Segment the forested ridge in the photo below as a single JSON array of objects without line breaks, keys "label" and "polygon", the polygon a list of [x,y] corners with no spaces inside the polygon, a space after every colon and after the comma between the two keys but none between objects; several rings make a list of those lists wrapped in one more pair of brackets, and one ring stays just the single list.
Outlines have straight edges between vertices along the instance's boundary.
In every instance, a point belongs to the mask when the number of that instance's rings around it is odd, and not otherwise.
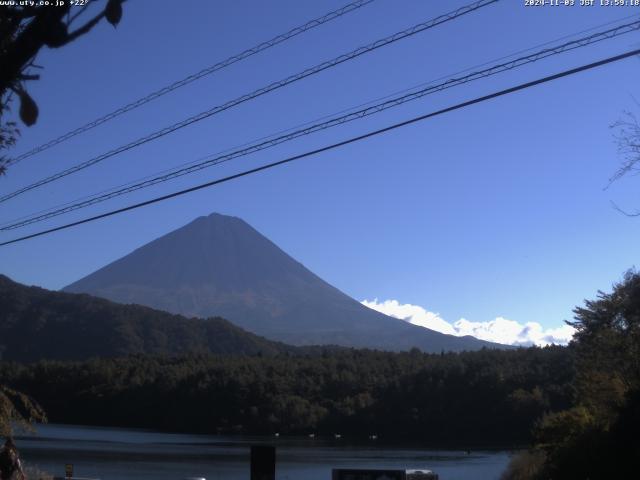
[{"label": "forested ridge", "polygon": [[27,287],[0,275],[0,360],[35,361],[41,359],[82,360],[92,357],[114,357],[135,354],[183,354],[188,352],[222,354],[258,354],[271,355],[288,351],[295,351],[295,347],[272,341],[246,331],[219,317],[204,319],[189,318],[137,305],[122,305],[103,299],[83,294],[73,294],[51,291],[36,287]]},{"label": "forested ridge", "polygon": [[562,346],[505,351],[487,350],[457,354],[425,354],[418,351],[395,353],[364,350],[327,351],[316,355],[238,356],[190,356],[177,358],[145,356],[72,362],[45,361],[27,365],[5,362],[0,364],[0,378],[9,385],[30,395],[42,404],[52,422],[114,426],[143,427],[165,430],[215,433],[304,434],[332,435],[340,432],[344,437],[361,438],[374,434],[387,441],[414,441],[433,446],[513,446],[528,443],[535,420],[544,413],[569,408],[573,370],[571,350]]},{"label": "forested ridge", "polygon": [[575,309],[575,338],[568,347],[523,348],[512,350],[485,349],[473,352],[428,354],[416,349],[400,353],[326,347],[261,350],[230,354],[195,353],[176,355],[134,355],[76,361],[44,360],[34,363],[0,362],[0,383],[6,391],[22,392],[41,405],[52,422],[145,428],[210,433],[343,435],[343,439],[364,439],[375,433],[381,441],[417,442],[424,446],[469,448],[486,447],[505,448],[531,446],[525,453],[516,457],[503,479],[532,480],[606,478],[635,478],[630,472],[640,471],[640,290],[640,274],[631,271],[608,293],[600,292],[596,298]]}]

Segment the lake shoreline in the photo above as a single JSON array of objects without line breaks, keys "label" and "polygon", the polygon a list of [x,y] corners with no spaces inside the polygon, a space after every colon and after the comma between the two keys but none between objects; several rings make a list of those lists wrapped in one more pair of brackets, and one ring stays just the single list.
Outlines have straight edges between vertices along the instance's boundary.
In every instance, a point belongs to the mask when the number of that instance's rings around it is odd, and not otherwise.
[{"label": "lake shoreline", "polygon": [[[277,434],[247,433],[209,432],[182,430],[166,430],[124,425],[79,424],[51,422],[47,424],[35,424],[36,434],[42,426],[53,425],[73,429],[100,429],[117,431],[124,430],[151,434],[182,435],[209,437],[223,437],[230,440],[220,443],[215,441],[209,445],[216,446],[235,445],[251,438],[260,439],[258,443],[267,443],[285,446],[292,444],[298,445],[302,442],[307,442],[310,446],[323,446],[364,447],[392,449],[414,448],[435,451],[457,451],[508,452],[515,453],[528,449],[529,445],[481,444],[472,445],[464,444],[434,444],[414,439],[391,439],[379,435],[376,439],[371,439],[366,436],[355,437],[348,435],[341,435],[339,439],[332,435],[314,434],[314,436],[295,434]],[[26,431],[21,434],[14,435],[16,439],[28,438],[34,436]]]},{"label": "lake shoreline", "polygon": [[431,469],[439,474],[441,480],[498,480],[513,454],[505,451],[470,451],[403,447],[378,443],[359,445],[334,439],[299,437],[278,438],[259,436],[224,436],[175,433],[161,433],[143,429],[122,429],[110,427],[80,426],[49,424],[39,426],[37,435],[17,435],[16,440],[25,464],[57,476],[63,475],[65,463],[74,464],[76,475],[107,480],[112,478],[138,480],[169,480],[193,476],[214,480],[246,480],[249,472],[249,453],[251,445],[268,443],[276,446],[276,480],[299,478],[307,480],[327,480],[331,478],[331,468]]}]

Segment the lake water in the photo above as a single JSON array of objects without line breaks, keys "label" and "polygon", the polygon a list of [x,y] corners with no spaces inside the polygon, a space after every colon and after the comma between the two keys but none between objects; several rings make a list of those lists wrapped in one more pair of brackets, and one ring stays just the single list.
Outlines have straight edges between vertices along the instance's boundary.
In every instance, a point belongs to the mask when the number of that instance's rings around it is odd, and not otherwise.
[{"label": "lake water", "polygon": [[429,469],[439,474],[441,480],[498,480],[510,457],[508,452],[475,452],[423,450],[415,447],[391,447],[373,440],[367,444],[355,445],[346,440],[295,438],[240,437],[158,433],[152,431],[59,425],[39,426],[37,435],[18,437],[17,442],[24,462],[58,476],[63,476],[66,462],[74,464],[74,476],[108,479],[160,480],[182,480],[188,477],[203,477],[209,480],[249,480],[249,445],[269,443],[277,447],[276,479],[281,480],[331,480],[331,468]]}]

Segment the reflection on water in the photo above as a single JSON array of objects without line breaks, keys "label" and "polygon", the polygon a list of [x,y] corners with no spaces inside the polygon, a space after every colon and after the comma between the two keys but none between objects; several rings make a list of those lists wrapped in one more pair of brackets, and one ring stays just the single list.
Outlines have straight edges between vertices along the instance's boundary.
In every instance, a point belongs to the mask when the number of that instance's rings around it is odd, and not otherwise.
[{"label": "reflection on water", "polygon": [[98,478],[104,480],[116,479],[155,480],[182,480],[188,477],[203,477],[209,480],[247,480],[249,476],[249,448],[251,444],[270,443],[277,447],[276,479],[330,480],[332,468],[363,468],[430,469],[439,474],[441,480],[498,480],[509,459],[508,452],[472,452],[423,450],[416,448],[397,448],[375,443],[355,446],[345,439],[335,440],[299,438],[234,437],[159,433],[150,431],[57,425],[45,425],[38,428],[38,435],[18,437],[18,444],[25,462],[56,475],[63,476],[65,463],[73,463],[75,476]]}]

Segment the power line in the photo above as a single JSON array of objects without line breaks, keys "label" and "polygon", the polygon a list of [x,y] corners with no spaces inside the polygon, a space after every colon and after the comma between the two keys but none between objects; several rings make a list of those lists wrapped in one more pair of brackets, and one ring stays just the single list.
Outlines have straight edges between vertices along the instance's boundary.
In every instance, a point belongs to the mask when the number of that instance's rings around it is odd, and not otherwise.
[{"label": "power line", "polygon": [[585,71],[593,69],[625,59],[640,54],[640,49],[635,49],[621,54],[544,77],[467,101],[436,111],[416,117],[326,146],[278,161],[267,164],[229,176],[155,198],[91,217],[0,243],[0,246],[8,245],[94,221],[187,194],[199,190],[220,184],[312,156],[344,146],[431,118],[490,100]]},{"label": "power line", "polygon": [[19,195],[89,167],[111,157],[157,139],[185,127],[260,96],[331,68],[387,45],[391,44],[460,17],[497,2],[501,0],[479,0],[450,12],[397,33],[356,49],[333,59],[322,63],[279,81],[270,84],[252,92],[193,116],[93,158],[0,197],[0,203],[6,201]]},{"label": "power line", "polygon": [[[217,152],[216,156],[243,147],[301,128],[346,112],[350,112],[361,108],[428,85],[432,85],[437,82],[458,75],[504,60],[574,37],[636,17],[640,16],[636,13],[600,24],[535,45],[467,68],[463,70],[427,81],[359,104],[355,106],[338,111],[279,131]],[[88,195],[51,207],[7,221],[0,223],[0,228],[15,222],[47,212],[51,212],[73,204],[121,189],[166,173],[172,172],[179,168],[194,165],[208,159],[210,155],[195,160],[162,170],[128,182]]]},{"label": "power line", "polygon": [[131,183],[103,194],[94,194],[87,199],[75,203],[71,202],[55,209],[26,216],[0,226],[0,231],[8,231],[36,223],[73,211],[91,206],[101,202],[186,175],[200,170],[279,145],[297,138],[385,111],[389,109],[459,85],[491,76],[529,64],[543,59],[635,31],[640,30],[640,20],[626,24],[574,40],[474,72],[462,77],[451,78],[442,83],[434,85],[343,115],[315,124],[306,124],[303,128],[233,151],[197,162],[193,162],[187,166],[169,171],[136,183]]},{"label": "power line", "polygon": [[319,26],[341,17],[373,2],[375,0],[357,0],[342,7],[285,32],[242,52],[199,71],[119,108],[101,117],[34,148],[6,162],[7,166],[14,164],[26,159],[98,126],[182,87],[225,68],[286,41]]},{"label": "power line", "polygon": [[[130,187],[135,190],[135,187],[145,188],[155,183],[147,184],[148,179],[152,181],[159,176],[166,174],[178,173],[185,167],[193,166],[202,162],[210,163],[207,167],[217,164],[209,160],[210,155],[170,168],[89,195],[7,221],[0,223],[0,230],[9,230],[31,224],[98,203],[129,192],[125,187]],[[218,152],[214,155],[219,155],[246,146],[301,128],[346,112],[352,112],[357,109],[391,98],[395,95],[411,92],[417,88],[432,85],[436,82],[480,68],[543,47],[605,27],[639,16],[638,14],[634,14],[601,24],[526,48],[498,58],[478,64],[452,74],[443,76],[357,105],[295,126]],[[570,44],[588,40],[592,43],[599,40],[595,37],[611,34],[611,38],[629,31],[618,31],[633,24],[633,22],[600,33],[596,33],[589,37],[572,41],[552,48],[560,49]]]}]

